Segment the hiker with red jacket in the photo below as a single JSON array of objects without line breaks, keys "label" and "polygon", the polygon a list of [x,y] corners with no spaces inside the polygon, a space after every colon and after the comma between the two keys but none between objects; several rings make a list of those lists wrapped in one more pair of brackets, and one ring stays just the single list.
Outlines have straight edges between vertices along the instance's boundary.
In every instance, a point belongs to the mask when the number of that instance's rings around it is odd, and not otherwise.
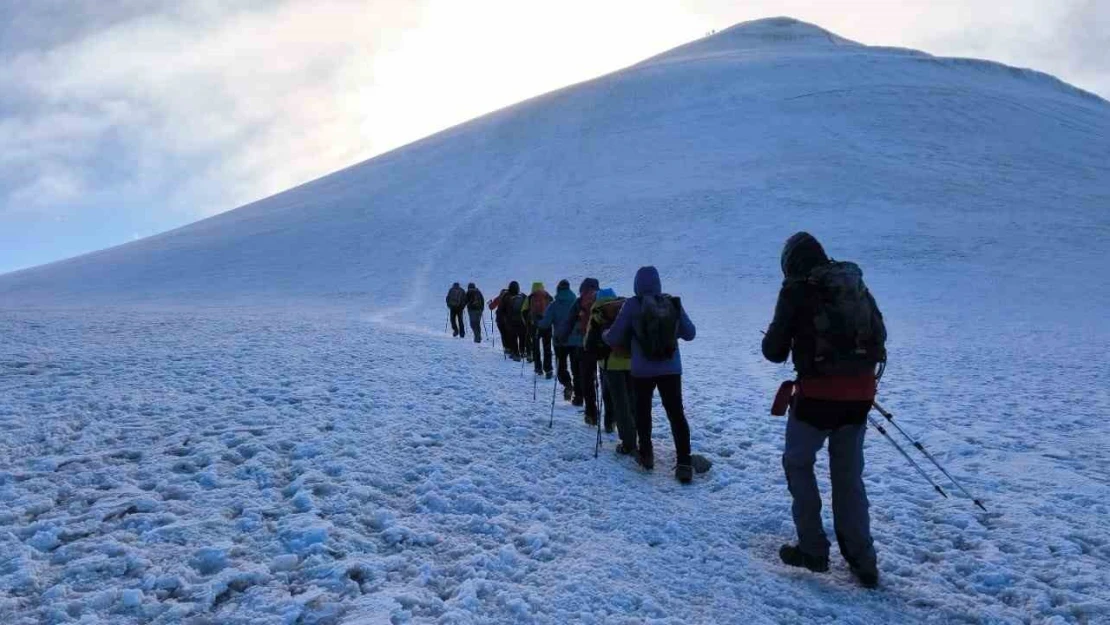
[{"label": "hiker with red jacket", "polygon": [[446,304],[449,309],[450,319],[450,323],[455,337],[465,338],[465,328],[463,320],[463,312],[466,307],[466,291],[463,290],[458,282],[455,282],[449,290],[445,298]]},{"label": "hiker with red jacket", "polygon": [[596,278],[585,278],[580,285],[578,298],[573,303],[569,315],[560,331],[562,336],[567,336],[566,343],[572,347],[571,357],[572,365],[576,367],[575,389],[576,395],[571,403],[576,406],[584,406],[585,412],[584,420],[587,425],[596,425],[598,420],[596,397],[596,359],[586,357],[582,347],[591,310],[600,286]]},{"label": "hiker with red jacket", "polygon": [[539,322],[543,319],[547,309],[553,301],[552,296],[546,291],[542,282],[533,282],[532,290],[525,303],[525,315],[527,322],[529,339],[534,365],[534,371],[536,375],[545,375],[547,380],[553,378],[552,353],[552,331],[548,328],[539,328]]},{"label": "hiker with red jacket", "polygon": [[829,544],[821,517],[821,498],[814,472],[816,454],[828,440],[834,527],[840,551],[855,576],[864,587],[876,587],[879,579],[876,556],[870,531],[869,504],[862,476],[864,436],[877,385],[875,367],[885,360],[886,330],[882,315],[856,264],[830,260],[819,242],[811,234],[800,232],[788,238],[780,258],[784,281],[779,293],[773,319],[761,344],[765,358],[779,364],[791,356],[798,375],[787,421],[782,461],[793,502],[792,510],[799,543],[780,547],[780,559],[786,564],[820,572],[828,571]]},{"label": "hiker with red jacket", "polygon": [[612,348],[630,349],[632,356],[631,373],[633,380],[636,425],[639,448],[638,461],[644,469],[651,470],[655,466],[652,439],[652,404],[654,393],[657,388],[670,424],[676,450],[675,478],[684,484],[692,482],[693,472],[689,426],[684,411],[681,388],[682,367],[678,340],[694,341],[696,329],[683,308],[680,299],[663,293],[659,274],[655,267],[645,266],[637,271],[634,282],[634,297],[625,301],[611,327],[603,333],[603,340]]}]

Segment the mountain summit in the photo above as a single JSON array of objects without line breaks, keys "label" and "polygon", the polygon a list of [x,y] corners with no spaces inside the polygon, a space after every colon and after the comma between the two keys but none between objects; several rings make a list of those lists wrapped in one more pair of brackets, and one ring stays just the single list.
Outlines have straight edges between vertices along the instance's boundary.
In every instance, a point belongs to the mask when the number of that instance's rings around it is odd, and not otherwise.
[{"label": "mountain summit", "polygon": [[[743,23],[618,72],[511,106],[294,189],[183,228],[104,251],[0,277],[0,299],[42,305],[205,302],[263,304],[298,300],[420,315],[419,302],[437,300],[439,287],[470,275],[480,283],[501,282],[508,267],[551,279],[604,246],[609,277],[625,276],[662,249],[685,250],[686,290],[741,288],[736,267],[760,265],[791,229],[805,228],[855,244],[854,254],[879,254],[888,265],[918,269],[943,255],[960,258],[964,276],[977,275],[994,291],[1021,275],[1043,286],[1058,272],[1091,265],[1078,226],[1091,226],[1110,193],[1110,104],[1043,74],[983,61],[938,58],[917,52],[860,45],[798,20],[776,18]],[[1025,262],[1014,266],[1007,251],[1020,249]]]}]

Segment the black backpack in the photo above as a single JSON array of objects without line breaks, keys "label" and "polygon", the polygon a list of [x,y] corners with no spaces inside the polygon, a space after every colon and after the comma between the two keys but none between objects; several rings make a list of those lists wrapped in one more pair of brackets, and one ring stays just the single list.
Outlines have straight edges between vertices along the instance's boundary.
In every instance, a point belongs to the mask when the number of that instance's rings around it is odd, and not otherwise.
[{"label": "black backpack", "polygon": [[812,269],[806,281],[811,286],[814,340],[813,366],[818,373],[825,375],[851,375],[873,370],[875,365],[886,360],[885,342],[886,332],[881,313],[878,309],[863,280],[861,270],[855,263],[834,261]]},{"label": "black backpack", "polygon": [[640,314],[634,328],[634,333],[644,356],[650,361],[665,361],[671,359],[678,349],[678,332],[681,316],[681,305],[678,299],[665,294],[638,296],[640,304]]},{"label": "black backpack", "polygon": [[466,293],[459,287],[454,287],[448,292],[447,303],[451,309],[458,309],[463,307]]},{"label": "black backpack", "polygon": [[519,326],[524,324],[523,313],[523,309],[526,297],[523,293],[519,293],[509,299],[508,306],[506,313],[506,318],[513,326]]}]

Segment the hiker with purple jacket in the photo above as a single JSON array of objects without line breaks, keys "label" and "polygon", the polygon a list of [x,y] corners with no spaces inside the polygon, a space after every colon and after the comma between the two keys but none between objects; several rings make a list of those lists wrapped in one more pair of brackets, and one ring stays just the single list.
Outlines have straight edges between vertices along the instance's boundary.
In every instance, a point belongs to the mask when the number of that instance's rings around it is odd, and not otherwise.
[{"label": "hiker with purple jacket", "polygon": [[630,349],[632,356],[631,372],[635,398],[635,414],[639,451],[637,460],[647,471],[655,467],[652,440],[652,403],[654,392],[658,390],[671,427],[677,456],[675,477],[683,484],[692,482],[690,430],[684,412],[681,389],[681,359],[677,339],[692,341],[696,334],[696,328],[683,309],[680,299],[663,293],[659,273],[654,266],[645,266],[637,271],[634,282],[635,297],[626,300],[611,327],[603,333],[603,339],[610,347]]}]

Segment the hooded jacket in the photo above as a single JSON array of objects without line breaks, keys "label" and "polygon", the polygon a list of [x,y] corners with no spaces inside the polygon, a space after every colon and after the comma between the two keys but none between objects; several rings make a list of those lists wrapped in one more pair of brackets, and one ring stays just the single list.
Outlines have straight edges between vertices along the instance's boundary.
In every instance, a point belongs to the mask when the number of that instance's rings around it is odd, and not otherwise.
[{"label": "hooded jacket", "polygon": [[469,283],[468,286],[466,296],[466,306],[469,311],[475,313],[481,313],[485,303],[484,296],[474,283]]},{"label": "hooded jacket", "polygon": [[607,288],[599,291],[595,302],[591,309],[591,313],[584,342],[584,349],[595,357],[605,371],[631,371],[631,355],[629,351],[623,348],[611,348],[603,342],[602,333],[610,327],[617,316],[625,300],[618,297],[613,290]]},{"label": "hooded jacket", "polygon": [[511,303],[520,293],[519,283],[513,280],[509,285],[507,291],[501,298],[501,303],[499,307],[499,312],[503,309],[503,317],[506,323],[513,327],[518,328],[524,325],[525,321],[522,315],[517,314],[517,311],[512,308]]},{"label": "hooded jacket", "polygon": [[[659,361],[649,360],[644,354],[633,329],[638,325],[641,312],[641,298],[648,295],[659,295],[663,293],[659,274],[655,267],[647,266],[638,269],[634,282],[635,298],[626,300],[612,326],[603,333],[603,340],[612,347],[630,348],[632,355],[632,376],[638,378],[642,378],[682,374],[680,349],[676,349],[671,359]],[[696,328],[679,302],[680,316],[678,328],[678,338],[687,341],[693,341],[696,335]]]},{"label": "hooded jacket", "polygon": [[567,336],[560,333],[559,329],[564,327],[566,321],[571,315],[575,297],[569,286],[560,283],[554,300],[548,307],[544,315],[537,323],[537,327],[543,330],[554,327],[553,340],[555,346],[566,347]]}]

